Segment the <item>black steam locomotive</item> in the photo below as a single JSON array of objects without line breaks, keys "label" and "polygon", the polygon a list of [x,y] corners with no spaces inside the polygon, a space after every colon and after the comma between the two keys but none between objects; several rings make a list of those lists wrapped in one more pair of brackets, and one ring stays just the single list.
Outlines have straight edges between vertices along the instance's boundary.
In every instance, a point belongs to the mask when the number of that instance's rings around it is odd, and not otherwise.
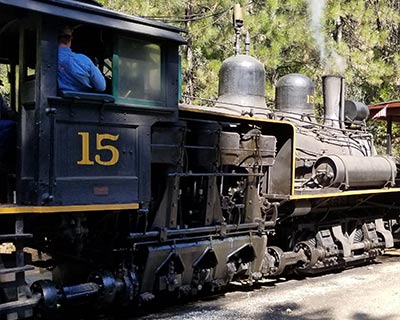
[{"label": "black steam locomotive", "polygon": [[[399,186],[396,163],[390,156],[376,155],[372,134],[367,131],[368,108],[360,102],[345,101],[344,80],[341,76],[325,76],[324,81],[325,120],[316,119],[313,108],[314,86],[309,78],[294,73],[278,80],[275,110],[267,109],[264,96],[265,77],[263,64],[248,55],[237,54],[223,62],[220,72],[219,97],[213,106],[187,105],[179,104],[180,80],[179,46],[185,43],[181,29],[159,23],[106,10],[92,4],[68,0],[0,0],[0,62],[8,70],[10,106],[19,113],[16,125],[17,148],[3,147],[3,154],[15,153],[17,161],[0,168],[0,241],[14,244],[13,251],[0,253],[0,319],[24,319],[38,311],[51,314],[61,307],[84,302],[105,306],[116,305],[143,304],[166,292],[184,296],[208,290],[218,290],[234,280],[254,281],[288,272],[307,274],[336,269],[373,260],[386,248],[393,246],[392,221],[398,218]],[[95,60],[107,79],[107,89],[105,94],[57,91],[57,30],[66,25],[74,26],[74,51],[83,52]],[[51,275],[30,271],[34,266],[53,271]]]}]

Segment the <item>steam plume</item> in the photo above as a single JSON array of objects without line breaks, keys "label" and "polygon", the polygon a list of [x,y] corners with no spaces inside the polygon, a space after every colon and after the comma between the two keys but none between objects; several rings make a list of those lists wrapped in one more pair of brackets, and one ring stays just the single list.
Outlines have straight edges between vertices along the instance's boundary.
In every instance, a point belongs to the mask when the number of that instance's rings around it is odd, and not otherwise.
[{"label": "steam plume", "polygon": [[320,61],[324,64],[326,60],[326,50],[325,39],[322,30],[322,26],[323,14],[326,4],[325,0],[308,0],[309,8],[311,16],[311,28],[313,37],[319,49],[320,53]]},{"label": "steam plume", "polygon": [[330,74],[335,73],[344,74],[346,67],[346,60],[335,52],[331,47],[327,49],[326,40],[323,33],[323,18],[324,10],[326,6],[326,0],[306,0],[308,1],[310,16],[310,20],[312,35],[318,47],[320,54],[320,60],[326,74]]}]

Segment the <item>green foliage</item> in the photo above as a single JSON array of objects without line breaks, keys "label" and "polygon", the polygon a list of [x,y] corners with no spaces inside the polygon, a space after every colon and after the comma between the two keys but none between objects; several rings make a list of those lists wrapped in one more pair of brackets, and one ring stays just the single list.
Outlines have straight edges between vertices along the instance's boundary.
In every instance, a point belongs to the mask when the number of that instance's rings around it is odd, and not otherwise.
[{"label": "green foliage", "polygon": [[8,95],[10,91],[10,87],[8,82],[7,79],[7,73],[8,71],[5,65],[0,65],[0,80],[2,81],[3,85],[4,86],[0,85],[0,93],[6,100],[7,101],[9,100],[9,96]]}]

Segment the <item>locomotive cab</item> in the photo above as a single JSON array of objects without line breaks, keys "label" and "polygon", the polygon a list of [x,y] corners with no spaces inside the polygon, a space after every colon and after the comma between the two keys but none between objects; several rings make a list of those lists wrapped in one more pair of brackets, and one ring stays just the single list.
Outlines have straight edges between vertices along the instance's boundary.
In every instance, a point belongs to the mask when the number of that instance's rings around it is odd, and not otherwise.
[{"label": "locomotive cab", "polygon": [[[14,150],[19,164],[13,172],[7,172],[6,177],[15,178],[16,183],[8,183],[2,195],[2,202],[33,206],[58,206],[119,204],[137,208],[139,200],[145,202],[150,200],[150,184],[139,184],[138,181],[150,181],[149,159],[151,155],[150,131],[154,122],[171,120],[177,118],[178,82],[178,45],[184,41],[179,34],[180,29],[160,25],[143,25],[140,20],[120,21],[115,14],[89,6],[85,15],[74,15],[73,9],[83,5],[72,2],[64,7],[55,3],[35,2],[36,14],[26,10],[23,1],[14,4],[1,0],[0,54],[1,62],[8,67],[10,105],[18,114],[18,144]],[[85,54],[95,62],[105,77],[107,85],[105,93],[90,92],[58,91],[57,84],[58,30],[67,25],[74,28],[72,51]]]}]

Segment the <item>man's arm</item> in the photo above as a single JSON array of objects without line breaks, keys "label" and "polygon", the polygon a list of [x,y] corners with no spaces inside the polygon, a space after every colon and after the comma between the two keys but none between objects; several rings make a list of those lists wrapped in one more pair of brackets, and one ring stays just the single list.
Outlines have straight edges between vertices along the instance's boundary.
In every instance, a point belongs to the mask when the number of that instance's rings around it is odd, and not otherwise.
[{"label": "man's arm", "polygon": [[106,82],[104,77],[99,70],[92,62],[90,68],[91,68],[90,73],[90,79],[92,86],[95,91],[101,92],[105,90],[106,88]]}]

